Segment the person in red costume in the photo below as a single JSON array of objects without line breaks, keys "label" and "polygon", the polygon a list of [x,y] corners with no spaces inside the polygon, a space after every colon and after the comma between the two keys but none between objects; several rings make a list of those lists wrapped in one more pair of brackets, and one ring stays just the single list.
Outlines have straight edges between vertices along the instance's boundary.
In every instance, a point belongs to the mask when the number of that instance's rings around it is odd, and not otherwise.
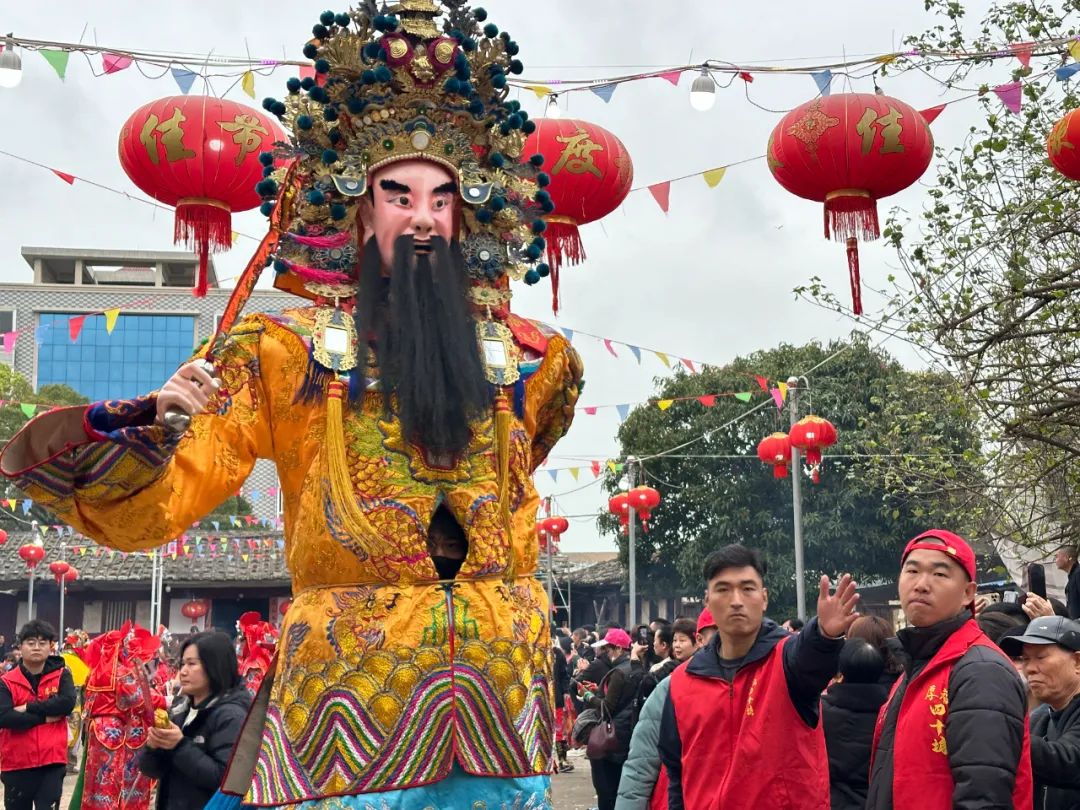
[{"label": "person in red costume", "polygon": [[253,695],[257,693],[264,677],[269,669],[276,647],[276,631],[270,623],[262,619],[261,615],[256,610],[243,613],[237,623],[242,640],[239,662],[239,673],[246,689]]},{"label": "person in red costume", "polygon": [[82,655],[92,670],[85,686],[85,714],[88,719],[86,738],[85,773],[81,810],[148,810],[153,782],[137,769],[137,753],[146,743],[148,729],[152,727],[154,710],[165,706],[164,697],[153,690],[146,668],[159,648],[160,639],[145,629],[128,622],[119,629],[101,635],[91,641]]}]

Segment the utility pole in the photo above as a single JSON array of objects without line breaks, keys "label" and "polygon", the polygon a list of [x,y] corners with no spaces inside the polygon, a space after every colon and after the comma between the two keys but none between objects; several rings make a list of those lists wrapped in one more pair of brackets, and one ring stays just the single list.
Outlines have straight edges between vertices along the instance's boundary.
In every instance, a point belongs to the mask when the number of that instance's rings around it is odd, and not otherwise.
[{"label": "utility pole", "polygon": [[[801,497],[801,477],[802,473],[801,450],[792,446],[792,470],[793,516],[797,613],[799,619],[805,621],[806,615],[804,548],[803,546]],[[790,425],[794,426],[798,420],[799,389],[800,377],[790,377],[787,382]]]},{"label": "utility pole", "polygon": [[[58,630],[60,637],[60,646],[62,647],[64,639],[66,635],[65,628],[65,602],[67,581],[65,570],[65,575],[60,577],[58,581],[60,588],[60,597],[59,626]],[[60,561],[65,562],[66,550],[66,541],[61,540]]]},{"label": "utility pole", "polygon": [[[629,596],[628,625],[632,631],[637,625],[637,617],[636,558],[636,517],[637,513],[632,502],[628,510],[628,562]],[[636,484],[636,456],[627,456],[626,466],[627,493],[632,492]]]},{"label": "utility pole", "polygon": [[[552,551],[553,539],[551,535],[544,531],[546,554],[547,578],[547,591],[549,610],[549,616],[552,626],[554,625],[555,606],[553,600],[553,583],[554,579],[553,568],[553,555]],[[545,512],[547,517],[551,517],[552,501],[551,497],[545,498]]]}]

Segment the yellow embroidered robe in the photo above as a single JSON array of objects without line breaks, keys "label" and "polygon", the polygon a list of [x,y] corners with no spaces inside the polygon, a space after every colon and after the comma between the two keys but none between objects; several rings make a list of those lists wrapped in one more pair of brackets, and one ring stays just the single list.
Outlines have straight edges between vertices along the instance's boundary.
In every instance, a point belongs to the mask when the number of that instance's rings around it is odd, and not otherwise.
[{"label": "yellow embroidered robe", "polygon": [[[326,402],[296,403],[308,363],[307,339],[315,311],[301,308],[278,318],[250,315],[235,328],[215,360],[225,391],[179,441],[153,422],[154,396],[39,415],[0,455],[0,469],[17,480],[26,494],[96,541],[120,550],[151,549],[179,535],[240,487],[258,457],[275,460],[284,497],[286,552],[295,596],[282,628],[278,662],[248,801],[262,806],[409,787],[441,780],[456,763],[468,773],[495,776],[550,774],[552,713],[548,688],[550,656],[547,596],[536,578],[538,551],[534,525],[538,499],[530,475],[569,426],[581,379],[580,358],[560,334],[542,335],[525,321],[521,326],[544,350],[525,366],[523,418],[512,417],[510,465],[511,532],[499,510],[493,418],[475,424],[468,453],[448,468],[436,468],[403,439],[397,419],[384,414],[381,393],[368,392],[361,407],[347,408],[344,427],[348,460],[359,505],[392,553],[371,556],[340,529],[325,488]],[[448,507],[466,532],[470,548],[456,581],[440,583],[426,550],[427,523],[440,502]],[[81,443],[70,439],[74,421],[84,422]]]}]

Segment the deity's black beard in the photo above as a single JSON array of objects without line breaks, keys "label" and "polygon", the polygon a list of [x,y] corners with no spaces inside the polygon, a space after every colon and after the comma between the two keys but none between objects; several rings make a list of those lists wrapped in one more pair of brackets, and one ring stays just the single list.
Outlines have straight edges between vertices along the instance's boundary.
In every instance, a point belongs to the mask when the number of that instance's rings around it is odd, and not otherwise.
[{"label": "deity's black beard", "polygon": [[395,242],[389,278],[383,277],[378,246],[373,238],[365,245],[354,317],[362,346],[367,344],[374,353],[387,410],[396,394],[398,416],[406,439],[433,454],[462,454],[471,439],[470,422],[486,414],[492,400],[468,303],[466,275],[459,246],[433,237],[429,254],[416,254],[412,236],[401,236]]}]

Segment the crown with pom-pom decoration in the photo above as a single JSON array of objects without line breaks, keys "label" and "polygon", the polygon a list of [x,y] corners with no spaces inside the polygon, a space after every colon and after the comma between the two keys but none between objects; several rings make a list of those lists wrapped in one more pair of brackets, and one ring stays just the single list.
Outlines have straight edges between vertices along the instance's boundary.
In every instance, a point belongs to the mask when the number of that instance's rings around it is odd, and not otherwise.
[{"label": "crown with pom-pom decoration", "polygon": [[263,156],[264,178],[256,187],[264,201],[261,211],[268,216],[277,204],[286,161],[298,161],[295,213],[274,262],[275,271],[297,275],[311,288],[339,289],[354,281],[358,248],[343,235],[355,231],[356,203],[367,191],[372,172],[395,161],[425,159],[446,167],[457,179],[462,211],[461,246],[473,285],[502,286],[506,277],[535,283],[547,274],[543,216],[554,210],[542,171],[543,157],[522,155],[526,139],[536,126],[516,100],[508,100],[508,76],[523,72],[516,41],[487,20],[486,12],[455,0],[404,0],[381,10],[370,0],[345,13],[323,12],[303,50],[314,63],[315,77],[288,79],[285,99],[264,99],[263,107],[277,116],[291,133],[290,142]]}]

